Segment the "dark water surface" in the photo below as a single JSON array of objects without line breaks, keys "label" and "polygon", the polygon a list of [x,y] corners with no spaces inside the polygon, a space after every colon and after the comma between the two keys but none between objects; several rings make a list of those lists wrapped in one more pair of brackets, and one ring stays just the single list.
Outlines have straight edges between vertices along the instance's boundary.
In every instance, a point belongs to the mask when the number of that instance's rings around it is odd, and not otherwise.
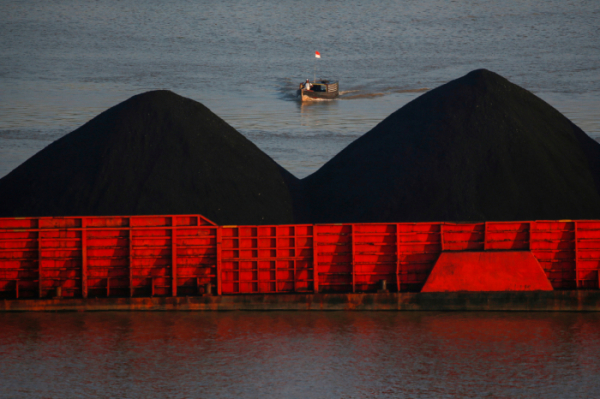
[{"label": "dark water surface", "polygon": [[0,398],[75,398],[79,397],[176,398],[387,398],[416,397],[591,398],[600,396],[600,315],[587,313],[451,313],[425,312],[244,312],[202,313],[105,312],[101,313],[50,313],[0,314]]}]

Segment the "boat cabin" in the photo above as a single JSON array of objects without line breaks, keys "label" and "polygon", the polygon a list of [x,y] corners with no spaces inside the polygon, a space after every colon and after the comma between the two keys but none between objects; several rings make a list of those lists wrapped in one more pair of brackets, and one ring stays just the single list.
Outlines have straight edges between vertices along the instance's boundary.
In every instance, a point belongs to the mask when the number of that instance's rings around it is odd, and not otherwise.
[{"label": "boat cabin", "polygon": [[311,83],[312,87],[311,90],[307,90],[303,89],[305,83],[301,83],[298,91],[297,92],[298,97],[303,101],[329,100],[338,97],[339,93],[339,86],[337,81],[323,80],[319,80]]}]

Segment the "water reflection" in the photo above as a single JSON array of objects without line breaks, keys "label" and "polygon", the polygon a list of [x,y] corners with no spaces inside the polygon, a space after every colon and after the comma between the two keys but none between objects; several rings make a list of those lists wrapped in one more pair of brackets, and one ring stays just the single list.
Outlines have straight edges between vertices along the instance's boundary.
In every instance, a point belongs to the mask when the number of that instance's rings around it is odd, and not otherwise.
[{"label": "water reflection", "polygon": [[219,397],[268,398],[411,397],[415,396],[438,397],[492,396],[497,397],[593,397],[600,393],[600,382],[596,377],[600,371],[600,316],[595,314],[461,313],[288,313],[284,312],[180,313],[122,313],[0,314],[0,396],[5,397],[166,397]]},{"label": "water reflection", "polygon": [[300,113],[300,125],[309,128],[317,128],[320,126],[326,126],[330,125],[333,126],[339,125],[341,121],[341,117],[337,100],[327,100],[329,101],[298,102],[297,106]]}]

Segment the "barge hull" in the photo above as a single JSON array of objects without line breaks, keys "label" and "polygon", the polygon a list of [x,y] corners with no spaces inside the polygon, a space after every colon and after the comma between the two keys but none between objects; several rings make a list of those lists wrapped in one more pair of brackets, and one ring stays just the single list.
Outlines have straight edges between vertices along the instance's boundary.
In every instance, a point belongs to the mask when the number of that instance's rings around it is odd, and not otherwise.
[{"label": "barge hull", "polygon": [[152,298],[172,297],[176,304],[182,298],[212,294],[218,296],[279,295],[310,295],[333,294],[371,294],[386,290],[393,293],[412,295],[422,291],[430,279],[438,281],[436,287],[424,290],[441,292],[541,291],[600,291],[600,220],[523,221],[472,223],[427,222],[423,223],[366,223],[239,226],[219,226],[200,215],[152,215],[148,216],[104,216],[0,218],[0,299],[29,301],[72,300],[104,298],[115,303],[154,303]]},{"label": "barge hull", "polygon": [[570,291],[489,292],[417,293],[372,293],[350,294],[297,294],[181,297],[125,298],[82,298],[7,300],[0,301],[0,312],[20,312],[43,311],[52,312],[81,311],[526,311],[595,312],[600,311],[600,290],[574,290]]}]

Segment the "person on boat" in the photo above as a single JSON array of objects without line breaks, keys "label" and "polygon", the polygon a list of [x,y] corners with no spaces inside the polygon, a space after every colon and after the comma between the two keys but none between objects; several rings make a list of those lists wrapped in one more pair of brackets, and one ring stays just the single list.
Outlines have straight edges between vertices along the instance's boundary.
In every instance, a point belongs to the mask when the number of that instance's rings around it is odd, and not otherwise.
[{"label": "person on boat", "polygon": [[304,90],[310,91],[312,89],[312,85],[310,84],[309,79],[307,79],[304,85]]}]

